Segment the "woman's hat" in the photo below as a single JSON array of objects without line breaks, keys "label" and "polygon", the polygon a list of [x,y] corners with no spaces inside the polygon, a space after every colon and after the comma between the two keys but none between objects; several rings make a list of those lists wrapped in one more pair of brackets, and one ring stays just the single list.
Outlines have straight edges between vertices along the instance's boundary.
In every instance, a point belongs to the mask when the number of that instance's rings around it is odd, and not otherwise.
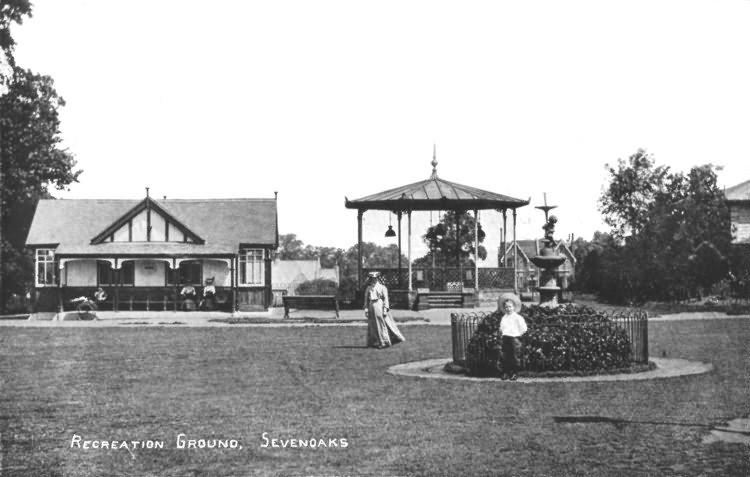
[{"label": "woman's hat", "polygon": [[368,272],[367,276],[369,277],[367,278],[377,278],[380,276],[380,272],[374,271],[370,271],[372,272]]},{"label": "woman's hat", "polygon": [[521,310],[522,304],[521,300],[516,294],[512,293],[504,293],[499,296],[498,303],[499,307],[502,308],[502,305],[507,301],[511,301],[514,305],[515,311]]},{"label": "woman's hat", "polygon": [[214,282],[214,277],[210,277],[205,280],[205,281],[208,285],[209,284]]}]

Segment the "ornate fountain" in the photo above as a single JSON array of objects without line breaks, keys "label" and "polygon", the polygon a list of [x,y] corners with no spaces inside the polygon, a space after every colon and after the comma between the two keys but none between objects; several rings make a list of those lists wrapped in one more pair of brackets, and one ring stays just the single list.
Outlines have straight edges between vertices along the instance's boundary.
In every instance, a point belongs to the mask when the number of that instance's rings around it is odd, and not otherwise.
[{"label": "ornate fountain", "polygon": [[554,229],[557,219],[554,215],[548,216],[548,212],[557,206],[550,206],[546,205],[546,194],[545,197],[545,205],[535,207],[544,211],[545,215],[545,224],[543,227],[545,233],[543,241],[544,245],[537,256],[530,259],[540,270],[539,286],[537,289],[540,294],[540,306],[556,307],[558,304],[558,295],[561,289],[557,284],[557,278],[556,269],[565,261],[565,257],[557,254],[555,250],[558,242],[553,239]]}]

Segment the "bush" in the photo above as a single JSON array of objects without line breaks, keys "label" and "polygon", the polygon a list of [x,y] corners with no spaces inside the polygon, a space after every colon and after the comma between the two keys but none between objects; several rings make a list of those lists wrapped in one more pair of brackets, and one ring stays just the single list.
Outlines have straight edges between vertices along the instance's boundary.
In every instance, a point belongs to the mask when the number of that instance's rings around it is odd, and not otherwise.
[{"label": "bush", "polygon": [[21,314],[30,312],[31,308],[29,301],[23,296],[13,293],[7,298],[6,305],[5,303],[6,308],[5,312],[9,314]]},{"label": "bush", "polygon": [[746,301],[737,300],[732,302],[726,307],[725,311],[727,315],[750,315],[750,304]]},{"label": "bush", "polygon": [[[566,304],[555,308],[537,306],[523,307],[521,313],[526,320],[529,329],[523,339],[522,370],[528,372],[603,372],[630,367],[632,356],[630,342],[626,332],[609,318],[605,313],[580,305]],[[477,376],[496,376],[501,373],[502,365],[501,340],[499,329],[502,313],[494,312],[486,317],[478,326],[467,347],[466,362],[469,374]]]},{"label": "bush", "polygon": [[354,301],[359,297],[364,290],[359,290],[358,286],[358,282],[356,277],[348,277],[342,276],[340,280],[339,287],[339,295],[342,299],[346,299]]},{"label": "bush", "polygon": [[294,290],[297,295],[337,295],[338,291],[338,287],[335,281],[324,279],[316,279],[303,282]]}]

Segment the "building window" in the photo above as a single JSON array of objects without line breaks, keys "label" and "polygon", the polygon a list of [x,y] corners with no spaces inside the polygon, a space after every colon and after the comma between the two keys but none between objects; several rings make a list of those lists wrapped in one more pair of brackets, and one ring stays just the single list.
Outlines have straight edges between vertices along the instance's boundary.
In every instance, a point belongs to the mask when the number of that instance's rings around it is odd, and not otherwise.
[{"label": "building window", "polygon": [[[121,269],[112,269],[111,265],[107,262],[99,262],[97,268],[99,283],[101,285],[105,285],[109,284],[113,285],[134,286],[135,267],[133,261],[127,261],[120,264]],[[106,283],[104,280],[108,281],[110,283]]]},{"label": "building window", "polygon": [[114,286],[119,285],[134,286],[134,262],[130,261],[121,263],[121,269],[113,269],[111,263],[102,261],[98,261],[97,264],[97,281],[99,286]]},{"label": "building window", "polygon": [[54,249],[36,249],[36,286],[51,286],[56,285],[55,276],[55,269]]},{"label": "building window", "polygon": [[109,262],[101,262],[97,262],[97,281],[99,286],[112,286],[117,285],[116,274]]},{"label": "building window", "polygon": [[120,269],[113,269],[111,263],[102,261],[97,263],[97,279],[99,286],[114,286],[119,285],[134,286],[134,261],[123,262]]},{"label": "building window", "polygon": [[167,269],[167,285],[177,285],[188,284],[200,286],[202,283],[201,276],[202,278],[202,267],[200,262],[181,262],[179,268],[175,270],[171,269]]},{"label": "building window", "polygon": [[120,276],[120,285],[133,286],[135,285],[134,275],[135,277],[135,263],[132,261],[122,263],[121,268],[119,272]]},{"label": "building window", "polygon": [[239,261],[239,285],[264,285],[265,281],[264,249],[247,249],[240,252]]}]

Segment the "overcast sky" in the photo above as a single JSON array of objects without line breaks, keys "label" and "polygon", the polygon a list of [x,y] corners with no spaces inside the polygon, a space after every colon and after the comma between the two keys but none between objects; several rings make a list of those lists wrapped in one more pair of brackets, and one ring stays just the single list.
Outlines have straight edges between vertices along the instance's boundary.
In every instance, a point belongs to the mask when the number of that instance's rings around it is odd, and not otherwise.
[{"label": "overcast sky", "polygon": [[[604,166],[644,148],[660,163],[681,171],[709,162],[723,166],[719,184],[729,187],[750,177],[750,0],[498,1],[352,1],[34,0],[34,16],[13,29],[18,64],[54,78],[57,91],[68,103],[61,113],[63,141],[85,172],[62,198],[143,198],[149,186],[152,196],[176,198],[273,197],[278,190],[280,233],[296,233],[306,244],[347,248],[357,242],[356,211],[344,208],[345,196],[353,199],[428,178],[435,143],[440,178],[532,201],[519,211],[518,238],[541,237],[544,213],[532,207],[543,203],[544,192],[558,217],[557,237],[582,236],[589,239],[595,230],[606,230],[596,205],[606,178]],[[364,240],[386,244],[387,212],[366,212]],[[491,255],[496,254],[501,223],[496,212],[480,213]],[[414,258],[425,250],[419,238],[431,219],[427,212],[414,214]]]}]

